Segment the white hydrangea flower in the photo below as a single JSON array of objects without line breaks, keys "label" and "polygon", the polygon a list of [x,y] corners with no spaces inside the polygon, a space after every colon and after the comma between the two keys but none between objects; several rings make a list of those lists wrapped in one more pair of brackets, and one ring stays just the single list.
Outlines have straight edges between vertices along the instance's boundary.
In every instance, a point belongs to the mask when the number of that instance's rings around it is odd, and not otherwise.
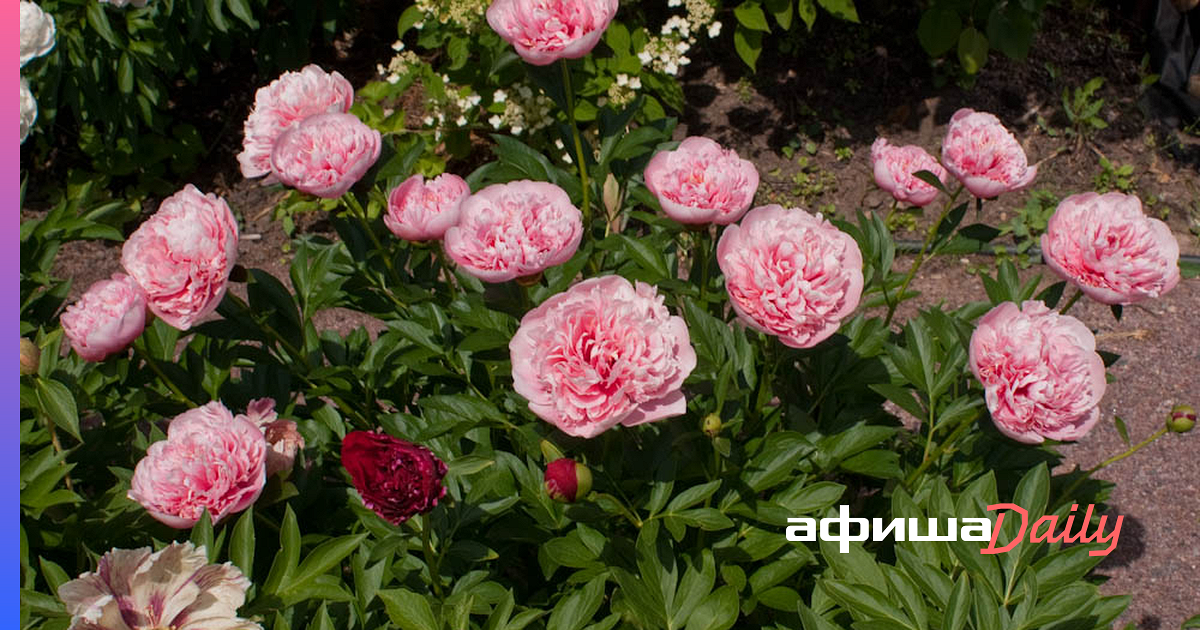
[{"label": "white hydrangea flower", "polygon": [[37,57],[43,56],[52,50],[55,44],[56,32],[56,26],[54,18],[42,10],[36,3],[24,0],[20,1],[20,55],[21,67],[25,66],[28,62]]},{"label": "white hydrangea flower", "polygon": [[28,80],[23,77],[20,80],[20,99],[21,133],[20,140],[22,144],[25,141],[33,126],[37,118],[37,105],[29,85]]},{"label": "white hydrangea flower", "polygon": [[721,31],[722,25],[720,21],[715,21],[710,24],[707,33],[710,38],[714,38],[718,37]]}]

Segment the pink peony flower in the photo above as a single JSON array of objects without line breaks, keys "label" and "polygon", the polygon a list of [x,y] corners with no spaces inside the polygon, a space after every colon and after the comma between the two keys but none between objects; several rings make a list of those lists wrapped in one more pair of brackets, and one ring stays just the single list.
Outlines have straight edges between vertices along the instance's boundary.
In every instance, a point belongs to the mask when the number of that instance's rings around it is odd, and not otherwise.
[{"label": "pink peony flower", "polygon": [[899,202],[922,207],[933,201],[940,191],[930,184],[914,176],[916,172],[924,170],[932,172],[944,185],[949,177],[946,169],[931,155],[921,147],[914,145],[909,145],[901,147],[889,145],[885,138],[880,137],[871,146],[871,160],[876,184],[889,193]]},{"label": "pink peony flower", "polygon": [[363,123],[353,114],[332,113],[314,115],[280,135],[271,154],[271,166],[274,174],[283,184],[322,198],[336,198],[342,195],[365,174],[379,157],[381,150],[381,134]]},{"label": "pink peony flower", "polygon": [[387,210],[383,218],[384,223],[397,237],[412,241],[440,240],[447,230],[458,222],[462,202],[470,195],[470,189],[464,180],[456,175],[444,173],[426,183],[420,174],[411,176],[389,194]]},{"label": "pink peony flower", "polygon": [[981,198],[993,198],[1003,193],[1022,189],[1031,184],[1037,173],[1037,166],[1028,166],[1025,152],[1012,133],[1007,130],[994,115],[964,108],[957,111],[951,118],[942,149],[942,161],[948,171],[952,174],[975,196]]},{"label": "pink peony flower", "polygon": [[249,421],[261,430],[268,445],[266,456],[266,476],[270,477],[280,472],[285,478],[293,467],[297,451],[304,448],[305,441],[298,431],[296,422],[278,418],[274,408],[276,402],[271,398],[261,398],[250,401],[245,414],[238,414],[235,418]]},{"label": "pink peony flower", "polygon": [[1144,215],[1141,202],[1136,196],[1113,192],[1102,195],[1090,192],[1069,196],[1059,204],[1041,239],[1041,246],[1046,263],[1060,276],[1078,287],[1091,298],[1104,304],[1129,304],[1160,296],[1175,287],[1180,280],[1178,243],[1164,222]]},{"label": "pink peony flower", "polygon": [[[268,86],[261,88],[256,92],[254,106],[244,125],[244,145],[238,159],[244,177],[251,178],[271,174],[271,155],[277,139],[281,134],[307,117],[322,113],[347,113],[353,102],[354,92],[350,83],[337,72],[327,73],[317,66],[311,64],[298,71],[286,72]],[[268,178],[268,183],[275,180]]]},{"label": "pink peony flower", "polygon": [[843,319],[855,310],[860,300],[863,284],[861,252],[853,238],[835,228],[829,221],[799,209],[785,209],[777,204],[753,208],[740,224],[726,228],[718,243],[717,257],[733,307],[739,316],[753,329],[777,336],[785,345],[796,348],[812,347],[835,333]]},{"label": "pink peony flower", "polygon": [[759,182],[759,175],[753,163],[739,158],[734,150],[725,150],[716,142],[704,137],[686,137],[675,151],[662,151],[654,155],[645,170],[644,177],[647,188],[656,196],[666,215],[681,223],[690,224],[716,223],[723,226],[735,222],[743,215],[753,201]]},{"label": "pink peony flower", "polygon": [[150,547],[135,549],[113,549],[101,556],[96,572],[88,572],[60,586],[57,591],[72,618],[69,630],[135,630],[165,628],[173,630],[262,630],[259,624],[237,616],[237,609],[245,602],[245,594],[251,583],[238,568],[229,563],[209,565],[204,547],[195,548],[191,542],[170,544],[153,554]]},{"label": "pink peony flower", "polygon": [[180,529],[193,527],[207,509],[214,524],[254,503],[262,491],[266,478],[265,469],[268,446],[261,430],[245,417],[234,418],[228,409],[217,400],[185,412],[170,421],[166,440],[153,443],[135,469],[128,497],[144,506],[154,518],[172,527]]},{"label": "pink peony flower", "polygon": [[225,293],[229,276],[237,258],[238,230],[233,214],[225,201],[213,194],[206,195],[189,183],[185,188],[163,201],[156,212],[133,233],[122,248],[121,263],[125,270],[145,291],[150,310],[169,324],[185,331],[217,308]]},{"label": "pink peony flower", "polygon": [[618,275],[586,280],[550,298],[526,314],[509,345],[513,369],[514,389],[528,400],[531,411],[571,436],[591,438],[618,424],[632,426],[686,413],[686,400],[680,388],[697,363],[684,319],[669,313],[655,287],[638,281],[636,286]]},{"label": "pink peony flower", "polygon": [[1047,438],[1057,440],[1075,440],[1086,434],[1099,419],[1098,405],[1104,393],[1106,385],[1103,361],[1095,351],[1095,337],[1078,319],[1052,311],[1040,301],[1025,301],[1020,308],[1013,302],[999,304],[980,319],[970,341],[969,362],[971,370],[984,386],[987,405],[996,426],[1005,435],[1023,443],[1038,444]]},{"label": "pink peony flower", "polygon": [[495,283],[539,274],[546,268],[564,263],[575,254],[582,236],[582,215],[562,189],[550,183],[522,180],[489,186],[463,200],[458,224],[445,232],[444,241],[445,252],[467,272],[485,281]]},{"label": "pink peony flower", "polygon": [[618,0],[494,0],[486,11],[488,24],[529,64],[545,66],[561,59],[575,59],[587,55],[596,45],[618,9]]},{"label": "pink peony flower", "polygon": [[124,349],[144,331],[147,305],[145,293],[133,279],[124,274],[116,273],[108,280],[101,280],[91,285],[78,301],[67,307],[60,319],[64,333],[77,353],[85,360],[97,362]]}]

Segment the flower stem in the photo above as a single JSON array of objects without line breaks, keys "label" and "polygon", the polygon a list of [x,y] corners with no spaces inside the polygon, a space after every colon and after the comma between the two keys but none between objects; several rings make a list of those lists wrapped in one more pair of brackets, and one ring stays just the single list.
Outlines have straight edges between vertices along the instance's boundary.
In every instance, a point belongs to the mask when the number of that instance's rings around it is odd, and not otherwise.
[{"label": "flower stem", "polygon": [[1077,288],[1072,296],[1068,301],[1059,311],[1060,315],[1065,315],[1076,302],[1081,298],[1083,294],[1082,290]]},{"label": "flower stem", "polygon": [[431,540],[431,531],[432,525],[431,520],[428,515],[421,516],[421,533],[425,560],[429,571],[432,588],[436,596],[440,599],[442,598],[442,591],[440,582],[439,563],[434,556]]},{"label": "flower stem", "polygon": [[372,228],[366,211],[353,193],[347,193],[342,196],[343,201],[360,222],[365,231],[383,260],[388,271],[397,284],[404,284],[403,280],[394,267],[390,253],[390,248],[385,248]]},{"label": "flower stem", "polygon": [[709,255],[709,251],[710,239],[704,239],[699,231],[692,233],[694,239],[694,247],[696,250],[697,262],[700,269],[700,275],[699,298],[702,308],[706,308],[706,293],[709,280],[709,268],[710,264]]},{"label": "flower stem", "polygon": [[922,463],[911,473],[905,478],[903,486],[911,490],[912,485],[916,480],[931,464],[939,459],[943,455],[951,451],[954,444],[959,437],[974,424],[975,419],[979,416],[977,411],[963,419],[960,423],[950,435],[931,455],[927,454],[923,459]]},{"label": "flower stem", "polygon": [[141,337],[140,336],[134,340],[132,347],[135,354],[140,356],[146,364],[170,390],[174,399],[182,404],[189,407],[194,404],[162,370],[157,361],[147,350]]},{"label": "flower stem", "polygon": [[1168,432],[1168,428],[1164,426],[1159,429],[1144,440],[1130,447],[1125,451],[1109,458],[1089,469],[1080,477],[1075,480],[1061,495],[1061,499],[1069,499],[1072,492],[1076,490],[1080,485],[1098,471],[1131,455],[1160,438]]},{"label": "flower stem", "polygon": [[585,234],[590,234],[591,218],[591,208],[589,202],[589,181],[585,157],[574,111],[574,100],[570,72],[566,59],[561,59],[560,64],[562,72],[565,97],[568,117],[570,124],[579,168],[582,194],[582,211]]},{"label": "flower stem", "polygon": [[442,272],[445,276],[446,283],[449,289],[452,303],[458,296],[458,288],[454,273],[448,261],[448,257],[445,252],[440,240],[435,243],[435,250],[434,255]]},{"label": "flower stem", "polygon": [[910,268],[896,296],[896,301],[889,304],[888,312],[885,321],[885,326],[890,325],[898,306],[904,299],[904,294],[919,268],[924,261],[930,246],[941,224],[953,208],[952,201],[941,213],[936,221],[928,230],[920,251]]}]

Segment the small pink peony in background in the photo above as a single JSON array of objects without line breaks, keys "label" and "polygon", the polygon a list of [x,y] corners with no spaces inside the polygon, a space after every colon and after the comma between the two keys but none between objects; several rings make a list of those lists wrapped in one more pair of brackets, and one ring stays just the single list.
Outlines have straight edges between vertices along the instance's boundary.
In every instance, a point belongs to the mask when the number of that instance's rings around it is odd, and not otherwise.
[{"label": "small pink peony in background", "polygon": [[175,328],[186,330],[217,308],[225,293],[230,273],[236,262],[238,245],[238,228],[230,208],[223,199],[213,194],[205,194],[189,183],[184,189],[162,201],[157,211],[134,232],[122,247],[121,262],[125,270],[145,291],[148,306],[153,313]]},{"label": "small pink peony in background", "polygon": [[[277,139],[282,133],[310,116],[323,113],[344,113],[349,111],[354,99],[354,91],[350,83],[338,72],[327,73],[318,66],[310,64],[299,71],[286,72],[269,85],[256,91],[254,106],[244,124],[244,144],[238,159],[244,178],[255,178],[271,173],[271,155]],[[268,178],[267,183],[273,182],[274,178]]]},{"label": "small pink peony in background", "polygon": [[135,549],[112,549],[101,556],[96,572],[88,572],[58,587],[58,594],[72,618],[70,628],[74,630],[133,630],[166,628],[172,630],[262,630],[259,624],[237,616],[237,609],[244,604],[245,594],[251,583],[238,568],[229,563],[209,565],[204,547],[195,547],[191,542],[173,543],[154,553],[150,547]]},{"label": "small pink peony in background", "polygon": [[880,137],[871,146],[871,159],[875,182],[882,189],[890,193],[898,202],[923,207],[933,201],[940,191],[929,183],[914,176],[914,173],[924,170],[932,173],[945,185],[949,176],[945,168],[931,155],[924,149],[916,145],[896,146],[890,145],[885,138]]},{"label": "small pink peony in background", "polygon": [[574,59],[584,57],[595,47],[618,9],[618,0],[494,0],[486,11],[488,24],[529,64],[545,66],[561,59]]},{"label": "small pink peony in background", "polygon": [[389,193],[387,210],[383,217],[384,224],[396,237],[412,241],[440,240],[447,230],[458,222],[462,202],[470,195],[470,188],[460,176],[444,173],[426,182],[420,173],[410,177]]},{"label": "small pink peony in background", "polygon": [[796,348],[812,347],[835,333],[843,319],[852,313],[859,303],[863,286],[862,257],[856,242],[819,215],[814,216],[801,209],[785,209],[777,204],[752,208],[740,224],[726,228],[718,243],[717,257],[732,304],[739,317],[755,330],[778,336],[785,345]]},{"label": "small pink peony in background", "polygon": [[124,274],[115,273],[111,279],[94,282],[77,302],[67,307],[60,319],[64,334],[70,341],[73,348],[85,360],[98,362],[126,348],[145,328],[147,303],[144,291],[133,279]]},{"label": "small pink peony in background", "polygon": [[550,298],[526,314],[509,345],[515,390],[529,401],[530,410],[571,436],[591,438],[618,424],[632,426],[686,413],[686,400],[680,388],[697,363],[684,319],[669,313],[655,287],[639,281],[636,285],[617,275],[585,280]]},{"label": "small pink peony in background", "polygon": [[1106,304],[1130,304],[1161,296],[1176,286],[1180,280],[1178,243],[1165,223],[1145,215],[1138,197],[1115,192],[1099,195],[1093,191],[1067,197],[1058,206],[1041,239],[1041,246],[1046,263],[1061,277],[1073,284],[1094,300]]},{"label": "small pink peony in background", "polygon": [[363,123],[353,114],[331,113],[312,115],[279,136],[271,155],[271,165],[274,175],[286,185],[322,198],[338,198],[366,173],[379,157],[381,150],[381,134]]},{"label": "small pink peony in background", "polygon": [[704,137],[687,137],[674,151],[662,151],[654,155],[644,171],[645,185],[657,198],[665,213],[678,222],[688,224],[712,224],[727,225],[740,219],[752,202],[759,184],[759,175],[753,163],[739,158],[734,150],[726,150],[714,141]]},{"label": "small pink peony in background", "polygon": [[980,319],[971,338],[969,350],[969,366],[976,377],[984,386],[987,406],[997,428],[1012,439],[1025,443],[1036,444],[1048,439],[1075,440],[1089,432],[1099,418],[1098,406],[1106,387],[1103,359],[1095,352],[1095,337],[1079,320],[1053,311],[1040,301],[1026,301],[1019,307],[1010,301],[998,305]]},{"label": "small pink peony in background", "polygon": [[127,497],[144,506],[156,520],[181,530],[196,525],[206,508],[214,524],[254,503],[264,487],[268,445],[261,430],[245,417],[235,418],[222,403],[214,401],[200,407],[189,410],[173,418],[168,428],[167,439],[151,444],[145,456],[136,466]]},{"label": "small pink peony in background", "polygon": [[444,241],[445,252],[465,271],[482,280],[495,283],[539,274],[547,268],[564,263],[575,254],[582,236],[582,216],[565,191],[551,183],[521,180],[486,187],[462,202],[458,224],[445,232]]},{"label": "small pink peony in background", "polygon": [[261,398],[250,401],[245,414],[238,414],[235,418],[247,420],[256,426],[261,430],[268,445],[266,456],[266,476],[270,477],[277,474],[287,477],[293,467],[297,452],[305,447],[305,441],[298,431],[296,422],[279,418],[275,410],[275,401],[271,398]]},{"label": "small pink peony in background", "polygon": [[1012,133],[1008,131],[995,115],[964,108],[957,111],[951,118],[942,149],[942,162],[948,171],[962,183],[973,196],[986,199],[997,197],[1002,193],[1020,190],[1031,184],[1037,173],[1037,167],[1028,165],[1025,152]]}]

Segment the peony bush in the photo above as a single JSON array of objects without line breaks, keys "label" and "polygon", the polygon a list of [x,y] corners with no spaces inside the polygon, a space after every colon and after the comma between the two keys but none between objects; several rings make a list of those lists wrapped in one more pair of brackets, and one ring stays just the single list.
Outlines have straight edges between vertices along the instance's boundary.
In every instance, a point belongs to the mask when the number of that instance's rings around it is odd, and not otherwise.
[{"label": "peony bush", "polygon": [[[516,130],[491,137],[492,158],[467,172],[426,159],[426,139],[392,127],[336,70],[312,66],[284,73],[258,92],[243,125],[242,176],[290,190],[285,201],[323,208],[338,238],[297,237],[287,279],[239,264],[236,208],[190,184],[164,199],[128,238],[112,227],[136,216],[111,203],[88,210],[89,191],[22,225],[21,628],[74,629],[456,628],[572,630],[626,628],[1107,628],[1129,599],[1098,592],[1094,546],[1030,540],[1008,555],[984,555],[979,540],[791,541],[785,534],[790,518],[992,518],[985,506],[1015,501],[1032,515],[1064,515],[1083,503],[1102,505],[1110,488],[1089,475],[1166,434],[1190,430],[1195,415],[1182,408],[1161,431],[1096,467],[1053,475],[1059,441],[1080,440],[1104,421],[1105,360],[1091,331],[1067,312],[1082,295],[1112,305],[1156,298],[1178,284],[1178,251],[1133,197],[1081,194],[1062,201],[1042,244],[1057,281],[1019,280],[1011,263],[981,279],[989,301],[898,315],[925,260],[981,233],[961,226],[969,207],[1028,187],[1038,169],[995,115],[964,109],[952,115],[940,152],[875,142],[869,169],[896,202],[935,212],[917,256],[901,265],[884,216],[842,208],[836,215],[755,203],[758,167],[707,137],[674,138],[674,121],[657,115],[647,96],[621,100],[596,92],[598,42],[625,56],[616,0],[499,0],[456,7],[486,45],[511,47],[505,72],[538,89],[563,144],[524,142]],[[49,276],[60,245],[92,234],[123,241],[120,273],[64,305],[68,287]],[[315,314],[353,311],[377,325],[342,332],[317,329]],[[1008,540],[1017,535],[1010,519],[996,529]]]}]

